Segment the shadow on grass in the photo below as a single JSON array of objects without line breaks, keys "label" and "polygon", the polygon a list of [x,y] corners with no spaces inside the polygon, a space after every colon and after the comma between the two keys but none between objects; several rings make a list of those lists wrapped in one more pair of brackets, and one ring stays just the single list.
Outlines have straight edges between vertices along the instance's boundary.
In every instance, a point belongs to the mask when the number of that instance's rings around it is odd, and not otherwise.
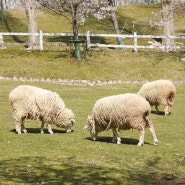
[{"label": "shadow on grass", "polygon": [[[114,169],[96,167],[90,166],[81,162],[76,161],[72,158],[61,158],[57,160],[48,161],[48,159],[43,157],[23,157],[16,160],[12,160],[4,161],[0,162],[1,167],[0,174],[1,183],[6,182],[4,183],[20,184],[18,183],[31,184],[29,183],[38,184],[53,184],[58,185],[67,184],[74,185],[81,184],[79,185],[88,184],[114,184],[121,185],[124,178],[124,176],[119,179],[110,176],[109,172]],[[119,173],[116,170],[115,173]]]},{"label": "shadow on grass", "polygon": [[157,157],[151,161],[146,162],[146,168],[142,169],[130,168],[125,166],[124,169],[126,170],[122,170],[112,167],[104,167],[88,164],[84,162],[78,161],[71,157],[61,157],[57,159],[51,159],[44,157],[21,157],[21,158],[2,161],[0,163],[1,168],[0,171],[0,178],[2,184],[45,184],[50,185],[48,184],[61,185],[65,184],[74,185],[95,185],[99,184],[114,185],[133,184],[131,183],[146,185],[151,184],[149,185],[166,184],[178,184],[174,182],[185,182],[185,178],[179,178],[171,174],[165,174],[165,172],[161,174],[155,174],[151,171],[157,169],[157,164],[161,162],[162,159]]},{"label": "shadow on grass", "polygon": [[[26,134],[32,133],[33,134],[41,134],[40,129],[41,128],[26,128],[27,132]],[[65,135],[66,131],[64,130],[56,129],[52,129],[53,131],[53,133],[64,133]],[[44,134],[49,134],[48,130],[46,129],[44,129]],[[16,133],[16,131],[14,128],[13,130],[9,130],[12,132]],[[73,132],[74,132],[74,130],[70,131]]]},{"label": "shadow on grass", "polygon": [[[25,32],[22,30],[27,30],[27,26],[24,24],[18,19],[12,16],[12,14],[8,12],[7,11],[5,16],[4,23],[4,24],[6,28],[7,31],[10,32]],[[24,42],[21,38],[20,40],[21,37],[20,37],[13,35],[11,36],[14,41],[20,43],[24,43],[25,41]]]},{"label": "shadow on grass", "polygon": [[[121,138],[121,144],[132,145],[137,145],[139,141],[139,140],[131,138]],[[93,142],[103,142],[116,144],[112,142],[112,139],[114,138],[110,137],[106,137],[102,136],[104,137],[98,137],[96,141]],[[143,144],[153,145],[153,144],[146,142]],[[84,138],[87,140],[91,140],[91,139],[89,136],[88,138]]]},{"label": "shadow on grass", "polygon": [[[163,115],[163,117],[165,113],[164,112],[164,111],[155,112],[157,111],[151,111],[152,114],[161,115]],[[171,113],[170,111],[169,116]]]}]

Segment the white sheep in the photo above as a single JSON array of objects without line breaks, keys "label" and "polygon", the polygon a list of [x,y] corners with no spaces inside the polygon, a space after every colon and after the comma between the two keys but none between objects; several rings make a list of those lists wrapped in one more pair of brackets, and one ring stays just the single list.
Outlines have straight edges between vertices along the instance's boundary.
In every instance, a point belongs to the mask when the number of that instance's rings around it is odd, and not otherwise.
[{"label": "white sheep", "polygon": [[139,94],[145,98],[150,104],[150,105],[155,107],[156,112],[159,113],[158,105],[163,105],[164,107],[164,112],[165,116],[169,114],[170,112],[170,108],[173,104],[174,98],[176,91],[176,89],[173,83],[169,80],[155,80],[157,81],[148,82],[144,84],[143,85],[140,89],[138,93]]},{"label": "white sheep", "polygon": [[92,115],[87,117],[87,125],[83,128],[89,130],[91,135],[92,140],[96,140],[99,132],[109,130],[107,129],[112,129],[113,133],[113,142],[117,142],[117,144],[121,144],[121,140],[118,135],[117,130],[139,129],[138,130],[140,134],[138,146],[142,146],[144,143],[144,139],[145,127],[148,127],[153,137],[154,143],[156,146],[158,142],[153,125],[149,115],[150,115],[150,106],[148,102],[142,97],[140,95],[129,93],[126,94],[123,94],[110,96],[102,98],[96,101],[95,106],[94,104]]},{"label": "white sheep", "polygon": [[22,130],[25,134],[27,131],[24,126],[24,120],[27,119],[35,120],[40,119],[41,123],[42,121],[41,128],[41,133],[44,133],[43,128],[44,130],[44,124],[47,123],[48,125],[48,132],[53,135],[53,132],[51,128],[51,124],[54,124],[59,127],[65,128],[66,132],[71,132],[71,129],[75,122],[75,118],[74,114],[71,109],[66,108],[64,103],[63,101],[57,93],[47,90],[32,86],[28,85],[20,85],[11,91],[9,95],[9,100],[10,104],[12,107],[14,115],[16,132],[20,134]]}]

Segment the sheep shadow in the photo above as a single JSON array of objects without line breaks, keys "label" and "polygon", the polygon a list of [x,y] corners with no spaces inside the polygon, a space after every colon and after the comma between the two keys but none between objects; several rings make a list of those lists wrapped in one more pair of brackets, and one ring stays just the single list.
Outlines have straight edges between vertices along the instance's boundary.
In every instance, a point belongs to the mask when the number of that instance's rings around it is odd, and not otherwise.
[{"label": "sheep shadow", "polygon": [[[154,111],[151,111],[152,114],[161,115],[165,116],[163,115],[165,115],[164,111],[161,111],[157,112],[153,110]],[[168,115],[170,115],[172,113],[170,112]]]},{"label": "sheep shadow", "polygon": [[[137,145],[139,141],[138,139],[128,138],[121,138],[121,144],[130,145]],[[112,137],[102,136],[100,137],[98,137],[96,141],[94,141],[95,142],[99,142],[108,143],[116,144],[117,143],[113,143],[112,140],[113,138]],[[86,137],[85,139],[93,142],[92,140],[91,139],[90,137]],[[145,142],[144,143],[144,144],[153,145],[151,143]]]},{"label": "sheep shadow", "polygon": [[[41,134],[40,129],[41,128],[26,128],[28,135],[29,133],[36,134]],[[52,129],[54,134],[57,133],[64,133],[62,134],[68,133],[64,130],[54,129]],[[44,129],[44,134],[50,134],[47,129]],[[9,131],[13,132],[17,134],[15,129],[13,129]],[[71,132],[74,132],[74,130],[71,130]]]}]

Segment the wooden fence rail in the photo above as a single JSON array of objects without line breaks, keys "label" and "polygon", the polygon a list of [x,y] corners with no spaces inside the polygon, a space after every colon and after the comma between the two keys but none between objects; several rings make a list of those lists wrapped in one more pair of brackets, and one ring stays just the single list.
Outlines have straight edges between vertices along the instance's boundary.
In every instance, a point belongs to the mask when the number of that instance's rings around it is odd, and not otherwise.
[{"label": "wooden fence rail", "polygon": [[[185,36],[180,35],[174,36],[153,35],[137,35],[137,33],[135,31],[133,35],[115,34],[93,34],[88,31],[85,33],[81,33],[80,32],[79,37],[86,37],[86,45],[87,49],[90,49],[92,47],[104,47],[123,48],[132,48],[136,53],[138,50],[139,49],[147,49],[145,48],[152,49],[162,49],[162,50],[169,47],[163,46],[159,44],[160,45],[152,45],[144,46],[138,45],[138,39],[157,39],[155,38],[161,39],[165,38],[180,39],[185,39]],[[39,44],[39,49],[42,50],[44,49],[43,38],[46,37],[50,37],[54,36],[57,37],[61,36],[68,37],[72,37],[73,35],[73,33],[45,33],[41,31],[37,32],[39,33],[22,33],[14,32],[16,33],[10,32],[0,32],[0,35],[5,36],[25,36],[34,35],[39,36],[40,41]],[[128,38],[133,39],[133,45],[125,45],[107,44],[95,43],[91,43],[91,38],[93,37],[105,37],[120,38],[124,39]],[[185,49],[185,46],[183,45],[179,46],[177,46],[171,47],[170,48],[177,49]]]}]

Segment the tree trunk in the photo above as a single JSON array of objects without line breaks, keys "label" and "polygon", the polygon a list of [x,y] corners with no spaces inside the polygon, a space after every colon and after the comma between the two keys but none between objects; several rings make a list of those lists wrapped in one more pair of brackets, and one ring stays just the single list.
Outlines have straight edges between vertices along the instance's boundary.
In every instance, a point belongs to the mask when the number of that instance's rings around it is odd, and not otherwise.
[{"label": "tree trunk", "polygon": [[25,6],[26,15],[28,23],[28,33],[31,33],[31,35],[29,35],[29,42],[28,40],[29,45],[29,49],[31,49],[38,50],[39,48],[39,36],[34,35],[34,33],[38,33],[36,18],[35,11],[35,7],[34,2],[36,1],[32,0],[24,0]]},{"label": "tree trunk", "polygon": [[[112,18],[114,25],[115,32],[116,34],[120,34],[119,26],[118,23],[116,14],[113,10],[112,14]],[[117,37],[117,41],[118,45],[123,45],[124,44],[122,38],[121,37]],[[122,47],[120,47],[120,50],[124,50],[124,48]]]},{"label": "tree trunk", "polygon": [[74,50],[75,58],[77,59],[81,59],[80,50],[80,45],[78,33],[77,19],[76,14],[77,16],[77,6],[75,6],[72,2],[71,7],[74,7],[70,9],[72,9],[73,22],[72,26],[73,26],[74,42],[75,52]]},{"label": "tree trunk", "polygon": [[[174,28],[174,20],[173,16],[174,10],[174,4],[173,0],[161,0],[162,6],[162,14],[163,30],[163,35],[168,36],[173,36],[175,35]],[[171,47],[174,47],[175,45],[174,39],[170,38],[165,38],[163,39],[162,40],[162,45],[166,47],[165,50],[167,52],[171,51],[175,51],[175,49]]]},{"label": "tree trunk", "polygon": [[[4,13],[3,0],[1,0],[1,22],[4,23]],[[1,49],[5,49],[6,48],[4,42],[3,36],[4,35],[0,34],[0,47]]]},{"label": "tree trunk", "polygon": [[4,23],[4,11],[3,0],[1,0],[1,22]]},{"label": "tree trunk", "polygon": [[80,49],[80,45],[78,33],[77,23],[74,19],[73,27],[73,31],[74,37],[73,36],[74,41],[74,45],[75,49],[74,54],[76,59],[81,59]]}]

